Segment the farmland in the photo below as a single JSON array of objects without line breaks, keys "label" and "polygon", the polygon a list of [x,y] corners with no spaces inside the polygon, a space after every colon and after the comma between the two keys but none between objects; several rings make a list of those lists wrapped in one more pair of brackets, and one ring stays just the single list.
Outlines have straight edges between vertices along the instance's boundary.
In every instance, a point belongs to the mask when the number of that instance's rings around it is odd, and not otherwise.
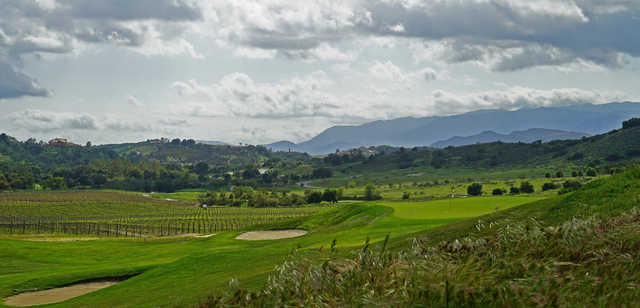
[{"label": "farmland", "polygon": [[145,197],[145,195],[112,191],[70,191],[66,192],[16,193],[0,193],[0,204],[2,208],[0,215],[0,234],[16,235],[21,234],[62,234],[78,236],[86,235],[120,237],[173,236],[185,234],[198,234],[240,230],[254,225],[271,224],[280,221],[296,219],[310,215],[322,209],[317,207],[291,208],[261,208],[257,209],[220,207],[200,208],[188,203]]}]

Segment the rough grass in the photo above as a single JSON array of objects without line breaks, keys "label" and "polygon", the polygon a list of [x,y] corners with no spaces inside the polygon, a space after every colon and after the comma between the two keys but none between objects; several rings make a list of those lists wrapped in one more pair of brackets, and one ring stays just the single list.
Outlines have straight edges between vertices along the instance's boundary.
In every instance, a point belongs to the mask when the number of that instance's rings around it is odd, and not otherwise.
[{"label": "rough grass", "polygon": [[327,253],[324,263],[312,258],[295,257],[280,266],[261,290],[254,292],[235,286],[222,295],[211,297],[199,307],[231,306],[246,307],[286,306],[307,307],[361,307],[450,306],[463,307],[506,306],[619,307],[636,305],[640,300],[640,213],[636,206],[640,204],[640,169],[634,169],[623,174],[589,184],[574,194],[541,201],[486,216],[479,220],[467,221],[415,234],[411,241],[395,241],[396,249],[388,250],[390,242],[386,240],[380,245],[370,245],[369,240],[354,257],[344,259]]}]

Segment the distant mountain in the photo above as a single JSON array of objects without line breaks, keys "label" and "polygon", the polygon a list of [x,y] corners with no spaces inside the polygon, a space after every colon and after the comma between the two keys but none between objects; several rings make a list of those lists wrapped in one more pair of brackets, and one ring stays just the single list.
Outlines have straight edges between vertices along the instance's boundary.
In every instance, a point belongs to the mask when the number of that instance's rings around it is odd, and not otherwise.
[{"label": "distant mountain", "polygon": [[437,148],[444,148],[450,146],[461,146],[482,143],[487,143],[499,141],[503,142],[514,143],[520,142],[529,143],[540,140],[543,142],[547,142],[555,140],[570,140],[579,139],[590,135],[585,133],[571,132],[560,130],[536,128],[520,131],[515,131],[509,134],[502,134],[491,131],[486,131],[475,135],[464,137],[457,136],[452,138],[434,143],[430,146]]},{"label": "distant mountain", "polygon": [[386,145],[411,147],[416,146],[427,146],[439,141],[444,140],[457,136],[471,136],[481,132],[492,131],[499,134],[508,134],[512,132],[538,128],[576,132],[581,132],[593,135],[603,133],[620,127],[621,122],[630,118],[640,116],[640,103],[625,102],[596,105],[587,104],[565,107],[555,107],[528,109],[522,109],[514,111],[500,110],[484,110],[451,116],[414,118],[410,117],[384,121],[376,121],[356,126],[336,126],[328,129],[310,140],[297,144],[290,149],[294,151],[321,154],[333,153],[337,149],[344,150],[366,146]]},{"label": "distant mountain", "polygon": [[295,143],[288,141],[281,141],[273,143],[264,145],[266,148],[276,152],[284,152],[293,151],[295,150],[297,145]]}]

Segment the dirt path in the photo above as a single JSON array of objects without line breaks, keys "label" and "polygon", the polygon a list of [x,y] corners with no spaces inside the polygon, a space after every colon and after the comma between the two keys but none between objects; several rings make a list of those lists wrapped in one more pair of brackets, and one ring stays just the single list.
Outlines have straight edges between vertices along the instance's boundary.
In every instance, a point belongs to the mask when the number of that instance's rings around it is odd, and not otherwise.
[{"label": "dirt path", "polygon": [[272,240],[289,238],[293,238],[302,236],[308,233],[307,231],[303,230],[274,230],[272,231],[256,231],[246,232],[239,235],[234,239],[243,240]]},{"label": "dirt path", "polygon": [[102,289],[116,284],[120,281],[102,281],[98,282],[93,282],[77,284],[65,287],[58,288],[41,291],[29,292],[23,293],[6,298],[4,302],[5,305],[22,307],[55,303],[61,302],[76,297]]}]

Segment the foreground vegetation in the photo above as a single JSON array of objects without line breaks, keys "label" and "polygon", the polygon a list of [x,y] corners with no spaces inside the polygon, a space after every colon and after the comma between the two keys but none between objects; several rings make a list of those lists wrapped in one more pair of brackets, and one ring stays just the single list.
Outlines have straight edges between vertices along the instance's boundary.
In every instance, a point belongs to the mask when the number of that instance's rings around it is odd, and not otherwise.
[{"label": "foreground vegetation", "polygon": [[329,254],[322,263],[313,258],[295,257],[277,268],[263,289],[253,292],[236,286],[222,296],[211,297],[200,307],[211,307],[222,305],[263,307],[268,306],[377,306],[381,307],[396,306],[552,306],[574,307],[579,306],[632,306],[640,301],[640,211],[637,207],[640,203],[640,168],[620,175],[592,183],[572,195],[544,200],[488,216],[474,222],[468,221],[425,232],[404,243],[385,239],[382,244],[374,245],[368,240],[363,248],[352,258],[339,258]]}]

